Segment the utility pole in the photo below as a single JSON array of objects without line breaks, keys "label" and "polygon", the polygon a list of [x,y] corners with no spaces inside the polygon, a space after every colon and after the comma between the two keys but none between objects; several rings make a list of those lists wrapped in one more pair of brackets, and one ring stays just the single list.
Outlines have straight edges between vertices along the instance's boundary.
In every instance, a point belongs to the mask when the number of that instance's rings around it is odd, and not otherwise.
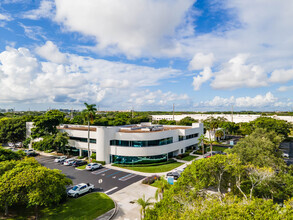
[{"label": "utility pole", "polygon": [[173,102],[173,122],[175,118],[174,116],[174,112],[175,106]]}]

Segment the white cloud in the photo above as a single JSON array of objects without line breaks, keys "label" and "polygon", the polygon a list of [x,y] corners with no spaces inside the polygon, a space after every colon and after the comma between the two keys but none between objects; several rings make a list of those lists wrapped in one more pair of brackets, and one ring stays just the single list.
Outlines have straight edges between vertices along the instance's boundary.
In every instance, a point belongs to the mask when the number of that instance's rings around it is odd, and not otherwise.
[{"label": "white cloud", "polygon": [[147,90],[143,90],[138,92],[134,92],[130,95],[130,99],[127,101],[136,105],[134,106],[144,106],[151,105],[152,107],[157,106],[169,104],[175,101],[178,102],[189,100],[189,96],[186,94],[180,94],[180,95],[170,92],[165,92],[165,93],[160,90],[154,91]]},{"label": "white cloud", "polygon": [[8,21],[12,20],[11,16],[9,15],[1,14],[0,12],[0,20]]},{"label": "white cloud", "polygon": [[229,98],[224,98],[217,96],[213,98],[215,99],[208,101],[202,102],[198,105],[213,107],[227,107],[233,105],[234,105],[234,107],[244,108],[249,107],[262,107],[275,106],[276,103],[283,103],[281,102],[276,102],[279,100],[270,92],[269,92],[264,95],[257,95],[254,97],[244,96],[246,97],[240,97],[234,98],[236,97],[232,96]]},{"label": "white cloud", "polygon": [[49,41],[47,41],[44,45],[36,48],[36,53],[42,57],[48,60],[49,61],[57,63],[64,63],[66,60],[66,55],[60,52],[58,48],[53,42]]},{"label": "white cloud", "polygon": [[207,67],[211,67],[213,63],[214,59],[214,55],[211,53],[210,53],[206,55],[201,53],[197,53],[197,55],[196,53],[191,61],[190,61],[188,69],[191,70],[199,70],[203,69]]},{"label": "white cloud", "polygon": [[283,70],[285,69],[279,69],[274,71],[273,71],[269,80],[272,82],[279,83],[285,83],[291,80],[293,80],[293,69]]},{"label": "white cloud", "polygon": [[277,89],[277,90],[281,92],[284,92],[288,91],[293,90],[293,86],[282,86]]},{"label": "white cloud", "polygon": [[194,90],[199,90],[202,84],[207,81],[212,77],[212,72],[210,68],[209,67],[205,67],[203,71],[199,73],[200,74],[194,77],[193,78],[193,86]]},{"label": "white cloud", "polygon": [[24,34],[29,38],[33,40],[36,40],[37,41],[41,39],[46,39],[46,37],[41,27],[37,26],[27,26],[21,23],[18,24],[24,29]]},{"label": "white cloud", "polygon": [[53,18],[54,14],[54,2],[51,0],[42,0],[38,9],[31,10],[24,13],[22,17],[30,19],[35,20],[42,18]]},{"label": "white cloud", "polygon": [[214,89],[233,89],[245,87],[253,88],[260,87],[268,85],[267,80],[268,82],[267,76],[262,67],[252,64],[246,64],[247,58],[248,60],[249,55],[245,54],[240,54],[235,57],[229,60],[229,62],[224,64],[220,71],[214,73],[215,77],[211,85]]},{"label": "white cloud", "polygon": [[184,36],[190,34],[190,30],[186,27],[190,26],[190,21],[186,18],[186,14],[190,9],[195,0],[128,0],[121,1],[117,0],[97,1],[86,2],[82,0],[55,0],[56,6],[56,21],[63,24],[69,31],[77,31],[87,36],[94,36],[98,42],[97,46],[100,51],[111,53],[121,53],[125,54],[129,57],[135,57],[143,55],[158,54],[164,49],[171,54],[176,53],[176,46],[170,39],[175,38],[175,33]]},{"label": "white cloud", "polygon": [[[177,100],[188,100],[188,95],[179,95],[169,92],[148,92],[145,87],[150,86],[159,85],[161,80],[170,79],[182,73],[177,70],[169,68],[163,68],[157,69],[149,67],[108,61],[100,59],[96,59],[66,53],[66,62],[62,63],[60,59],[53,59],[49,56],[50,61],[46,62],[39,61],[28,49],[24,48],[15,49],[13,48],[8,48],[0,54],[0,103],[15,102],[25,102],[52,103],[60,102],[67,103],[82,103],[85,101],[101,104],[103,106],[124,108],[126,109],[131,107],[131,105],[139,103],[139,99],[147,100],[146,104],[152,103],[152,100],[159,105]],[[60,50],[51,42],[46,42],[45,48],[49,45],[55,52]],[[142,95],[140,97],[132,95],[136,93]],[[44,55],[51,55],[50,51]],[[132,103],[129,97],[133,98]],[[144,106],[142,101],[140,106]]]}]

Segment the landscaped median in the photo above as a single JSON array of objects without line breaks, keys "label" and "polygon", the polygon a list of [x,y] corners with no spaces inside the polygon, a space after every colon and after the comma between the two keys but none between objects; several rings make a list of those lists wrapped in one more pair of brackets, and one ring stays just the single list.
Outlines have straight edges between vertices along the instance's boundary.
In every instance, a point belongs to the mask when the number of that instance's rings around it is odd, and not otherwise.
[{"label": "landscaped median", "polygon": [[116,164],[112,164],[112,166],[120,167],[123,168],[135,171],[147,173],[156,173],[167,172],[176,168],[184,164],[176,161],[171,159],[171,160],[165,162],[149,164],[142,164],[130,165]]},{"label": "landscaped median", "polygon": [[92,220],[98,217],[107,212],[115,207],[113,200],[103,193],[92,193],[85,195],[76,199],[71,197],[66,203],[62,204],[57,207],[53,208],[46,208],[41,211],[41,219],[56,220],[71,219],[75,219]]}]

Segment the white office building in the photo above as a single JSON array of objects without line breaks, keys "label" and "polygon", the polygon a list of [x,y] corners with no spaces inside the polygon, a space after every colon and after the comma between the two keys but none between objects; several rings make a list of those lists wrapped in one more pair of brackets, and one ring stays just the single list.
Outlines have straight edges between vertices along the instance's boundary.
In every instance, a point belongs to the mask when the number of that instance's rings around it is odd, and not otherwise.
[{"label": "white office building", "polygon": [[[154,125],[150,123],[143,123],[135,125],[115,126],[111,127],[101,126],[90,126],[90,151],[96,153],[96,160],[108,163],[121,163],[128,164],[142,162],[158,161],[165,160],[173,156],[184,153],[188,149],[196,148],[198,143],[198,138],[203,132],[203,124],[195,123],[191,126]],[[58,129],[69,134],[69,145],[75,149],[79,150],[80,155],[87,153],[88,146],[87,142],[88,132],[88,127],[83,125],[61,125]]]}]

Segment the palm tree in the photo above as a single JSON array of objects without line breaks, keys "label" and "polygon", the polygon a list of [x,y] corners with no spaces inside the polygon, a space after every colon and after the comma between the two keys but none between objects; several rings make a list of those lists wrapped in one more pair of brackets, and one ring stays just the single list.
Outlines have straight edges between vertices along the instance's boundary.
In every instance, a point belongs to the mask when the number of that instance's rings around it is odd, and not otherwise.
[{"label": "palm tree", "polygon": [[96,113],[97,110],[95,106],[97,105],[95,104],[93,104],[89,105],[88,103],[84,103],[84,104],[86,108],[83,112],[84,112],[85,119],[87,120],[88,126],[88,140],[87,138],[88,146],[88,158],[90,161],[90,122],[93,123],[94,117]]},{"label": "palm tree", "polygon": [[208,140],[207,136],[206,138],[204,134],[200,134],[202,135],[197,139],[200,141],[202,148],[202,155],[204,155],[204,142],[205,144]]},{"label": "palm tree", "polygon": [[158,185],[157,186],[158,188],[155,195],[156,200],[158,200],[159,196],[160,197],[160,201],[163,197],[163,195],[165,191],[166,190],[170,188],[170,185],[164,177],[163,175],[159,180],[157,180]]},{"label": "palm tree", "polygon": [[144,194],[142,197],[137,200],[135,200],[136,203],[141,206],[140,212],[141,218],[142,220],[145,216],[146,208],[154,203],[150,202],[151,198],[146,199]]},{"label": "palm tree", "polygon": [[215,136],[220,139],[222,139],[220,138],[224,136],[224,132],[222,130],[218,130],[215,132]]}]

